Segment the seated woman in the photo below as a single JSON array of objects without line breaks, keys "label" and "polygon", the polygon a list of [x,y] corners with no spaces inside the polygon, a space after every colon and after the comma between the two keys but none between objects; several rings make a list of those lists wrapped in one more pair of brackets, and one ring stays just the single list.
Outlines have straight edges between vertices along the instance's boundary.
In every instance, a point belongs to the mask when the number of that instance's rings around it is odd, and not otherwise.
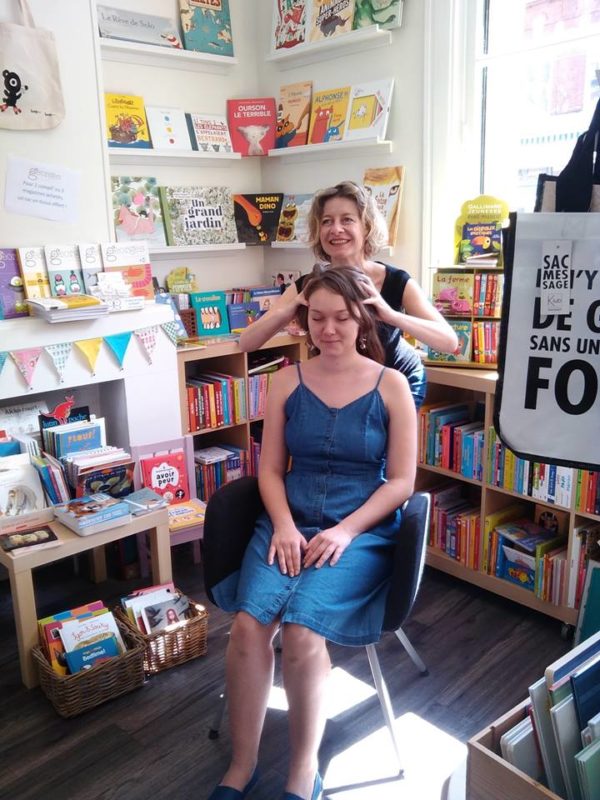
[{"label": "seated woman", "polygon": [[384,355],[378,338],[369,280],[359,269],[341,267],[315,271],[303,290],[307,305],[299,313],[316,357],[276,373],[268,396],[259,472],[259,486],[265,508],[245,553],[238,584],[227,610],[236,611],[226,657],[227,691],[233,752],[230,767],[209,800],[232,800],[245,797],[257,781],[256,762],[274,667],[273,638],[281,625],[283,682],[289,704],[290,762],[284,800],[315,800],[322,796],[317,757],[324,726],[323,699],[330,663],[325,640],[352,647],[376,642],[380,637],[392,560],[391,556],[403,502],[412,494],[416,468],[416,412],[407,379],[397,371],[380,366]]},{"label": "seated woman", "polygon": [[[386,223],[373,198],[364,188],[350,181],[319,191],[314,197],[309,216],[310,243],[315,257],[333,266],[353,265],[361,269],[370,280],[371,294],[378,321],[378,334],[385,351],[385,365],[396,369],[407,376],[417,408],[423,403],[426,386],[425,369],[418,354],[402,335],[403,331],[423,343],[443,352],[452,353],[458,346],[458,339],[454,330],[430,302],[419,285],[406,271],[375,260],[374,256],[388,240]],[[240,338],[240,348],[249,351],[257,349],[269,338],[293,320],[304,301],[303,284],[308,276],[304,276],[289,286],[268,312],[243,331]]]}]

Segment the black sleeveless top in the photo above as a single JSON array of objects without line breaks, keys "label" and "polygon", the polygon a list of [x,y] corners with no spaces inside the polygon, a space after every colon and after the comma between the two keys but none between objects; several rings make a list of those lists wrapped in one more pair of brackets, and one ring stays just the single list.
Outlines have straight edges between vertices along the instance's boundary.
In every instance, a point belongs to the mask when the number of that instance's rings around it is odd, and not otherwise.
[{"label": "black sleeveless top", "polygon": [[[424,367],[415,349],[403,337],[400,329],[382,322],[378,322],[378,334],[385,351],[385,366],[397,369],[407,377],[424,374]],[[404,270],[380,262],[385,268],[385,277],[380,293],[383,298],[393,310],[400,311],[403,307],[402,301],[405,288],[411,276]],[[299,294],[309,275],[303,275],[294,282]]]}]

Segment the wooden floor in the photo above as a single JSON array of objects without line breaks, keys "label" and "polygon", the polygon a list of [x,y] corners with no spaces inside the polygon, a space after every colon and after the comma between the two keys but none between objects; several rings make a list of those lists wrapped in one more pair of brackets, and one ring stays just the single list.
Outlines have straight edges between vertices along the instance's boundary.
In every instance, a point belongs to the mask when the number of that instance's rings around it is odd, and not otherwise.
[{"label": "wooden floor", "polygon": [[[229,617],[210,607],[208,656],[154,676],[141,689],[71,720],[61,720],[39,689],[27,690],[20,684],[9,582],[0,582],[0,800],[205,800],[221,776],[229,758],[227,724],[219,741],[208,741],[207,732],[221,686]],[[399,725],[417,725],[431,748],[436,735],[462,742],[525,697],[526,687],[540,676],[545,665],[568,649],[557,622],[434,571],[426,571],[419,597],[405,631],[430,669],[429,677],[420,677],[395,637],[387,635],[378,647],[383,673],[388,683]],[[380,795],[374,787],[352,785],[351,761],[373,761],[372,753],[388,747],[376,696],[368,689],[372,684],[364,648],[331,647],[335,669],[333,684],[340,686],[340,706],[329,720],[321,750],[321,767],[328,789],[324,797],[365,800],[386,796],[425,800],[425,792],[394,790]],[[98,586],[74,574],[71,560],[38,570],[35,576],[40,616],[101,597],[111,603],[142,582],[110,580]],[[269,710],[260,761],[262,776],[251,800],[277,800],[283,790],[287,761],[287,730],[284,710]],[[186,544],[174,550],[175,584],[198,600],[203,598],[201,577]],[[393,764],[388,757],[382,773],[371,763],[376,775],[389,778]]]}]

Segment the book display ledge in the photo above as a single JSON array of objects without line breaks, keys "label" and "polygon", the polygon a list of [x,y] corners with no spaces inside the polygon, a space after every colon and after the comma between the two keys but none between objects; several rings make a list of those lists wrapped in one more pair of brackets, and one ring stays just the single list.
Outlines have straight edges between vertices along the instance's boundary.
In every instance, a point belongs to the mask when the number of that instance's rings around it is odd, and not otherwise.
[{"label": "book display ledge", "polygon": [[[570,507],[566,508],[487,483],[485,466],[483,480],[470,479],[449,469],[418,463],[417,489],[426,490],[441,483],[446,479],[452,479],[475,488],[475,492],[480,492],[481,530],[483,536],[485,517],[518,500],[526,505],[540,504],[567,512],[569,516],[568,563],[571,558],[573,546],[573,532],[576,526],[587,519],[600,521],[599,517],[575,511],[575,485],[572,490]],[[486,371],[427,366],[428,390],[426,402],[445,401],[449,403],[480,401],[484,402],[484,453],[488,452],[490,429],[493,425],[493,409],[497,375],[496,371]],[[478,570],[469,568],[437,548],[428,547],[427,558],[428,565],[527,607],[543,613],[571,626],[576,625],[578,610],[564,605],[556,605],[539,599],[533,592],[501,578],[486,573],[481,570],[481,556]]]}]

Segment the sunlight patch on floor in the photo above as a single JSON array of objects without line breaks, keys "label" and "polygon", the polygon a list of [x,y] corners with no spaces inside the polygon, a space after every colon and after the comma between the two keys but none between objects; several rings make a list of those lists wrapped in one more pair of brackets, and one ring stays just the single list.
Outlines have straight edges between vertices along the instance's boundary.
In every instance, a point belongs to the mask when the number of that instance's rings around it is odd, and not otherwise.
[{"label": "sunlight patch on floor", "polygon": [[[355,744],[332,759],[324,776],[325,791],[322,797],[334,800],[442,800],[461,800],[464,796],[464,780],[462,776],[467,750],[466,745],[412,713],[407,713],[396,719],[396,730],[405,772],[404,779],[372,785],[360,786],[364,782],[375,781],[392,776],[397,772],[396,761],[388,731],[385,726]],[[442,791],[453,772],[457,773],[452,783],[452,792],[447,795]]]},{"label": "sunlight patch on floor", "polygon": [[[332,669],[327,688],[326,711],[328,718],[333,718],[366,700],[376,694],[374,687],[354,677],[342,668],[337,667]],[[283,688],[273,685],[269,698],[269,708],[283,711],[287,710],[287,701]]]}]

